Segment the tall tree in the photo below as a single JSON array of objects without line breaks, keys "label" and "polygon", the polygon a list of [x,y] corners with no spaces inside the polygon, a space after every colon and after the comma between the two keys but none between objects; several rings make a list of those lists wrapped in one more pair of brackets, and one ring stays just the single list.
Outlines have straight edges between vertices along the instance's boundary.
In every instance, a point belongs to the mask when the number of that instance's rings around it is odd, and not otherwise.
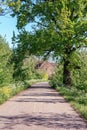
[{"label": "tall tree", "polygon": [[[64,64],[63,77],[63,83],[66,85],[70,86],[71,84],[70,62],[70,58],[73,52],[80,48],[84,46],[86,47],[87,41],[87,0],[17,0],[9,0],[9,5],[10,7],[13,11],[13,16],[17,16],[17,27],[19,30],[23,30],[23,29],[27,24],[32,22],[35,23],[34,32],[31,34],[27,32],[23,31],[20,33],[19,37],[20,41],[23,46],[22,47],[26,46],[26,49],[33,53],[42,54],[46,55],[45,56],[53,52],[54,56],[56,55],[60,55],[63,59]],[[26,41],[25,39],[26,37]]]}]

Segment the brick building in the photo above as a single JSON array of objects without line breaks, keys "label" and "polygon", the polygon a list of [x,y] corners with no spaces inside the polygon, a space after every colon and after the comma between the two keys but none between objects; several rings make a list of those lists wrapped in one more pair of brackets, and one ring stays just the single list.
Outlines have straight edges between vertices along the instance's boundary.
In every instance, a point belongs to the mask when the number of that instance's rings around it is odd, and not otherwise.
[{"label": "brick building", "polygon": [[47,73],[49,78],[54,72],[56,67],[56,63],[51,63],[47,61],[42,61],[38,63],[37,64],[35,67],[36,69],[43,73]]}]

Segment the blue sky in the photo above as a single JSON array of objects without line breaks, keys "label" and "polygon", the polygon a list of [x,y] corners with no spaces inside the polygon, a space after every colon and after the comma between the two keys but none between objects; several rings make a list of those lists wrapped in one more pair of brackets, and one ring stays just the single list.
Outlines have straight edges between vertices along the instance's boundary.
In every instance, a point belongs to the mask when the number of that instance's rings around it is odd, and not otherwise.
[{"label": "blue sky", "polygon": [[[11,16],[7,15],[5,16],[0,16],[0,35],[4,37],[5,37],[6,41],[9,43],[10,47],[12,47],[12,43],[11,45],[12,40],[11,39],[13,35],[13,32],[14,30],[16,35],[18,32],[16,26],[16,21],[17,23],[16,18],[12,18]],[[26,30],[27,30],[31,31],[32,29],[32,24],[33,26],[32,22],[31,24],[26,26]]]},{"label": "blue sky", "polygon": [[0,35],[4,37],[5,37],[6,41],[8,42],[10,46],[12,46],[11,43],[12,41],[11,40],[13,33],[14,30],[17,34],[16,23],[16,18],[12,18],[11,16],[7,15],[5,16],[0,16]]}]

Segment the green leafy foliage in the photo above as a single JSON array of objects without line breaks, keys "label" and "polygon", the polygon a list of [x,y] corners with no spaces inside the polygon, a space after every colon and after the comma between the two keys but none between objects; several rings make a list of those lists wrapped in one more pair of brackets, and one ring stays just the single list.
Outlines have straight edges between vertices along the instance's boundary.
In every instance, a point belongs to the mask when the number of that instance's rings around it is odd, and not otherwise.
[{"label": "green leafy foliage", "polygon": [[[76,87],[77,89],[82,90],[86,92],[87,92],[87,59],[86,61],[87,57],[87,53],[85,49],[81,50],[77,50],[79,51],[72,54],[74,55],[71,55],[71,65],[70,63],[69,68],[71,72],[72,86]],[[61,63],[59,63],[56,71],[54,75],[52,76],[51,81],[51,86],[55,86],[56,87],[58,85],[64,85],[62,84],[63,82],[63,62]]]},{"label": "green leafy foliage", "polygon": [[18,80],[22,80],[22,81],[26,80],[35,79],[41,78],[41,77],[40,73],[37,72],[35,68],[35,66],[38,60],[37,60],[35,56],[31,55],[31,56],[26,52],[28,51],[25,52],[22,48],[22,44],[18,44],[20,45],[18,47],[13,49],[13,53],[11,61],[12,61],[13,64],[14,62],[14,69],[13,78],[17,81]]},{"label": "green leafy foliage", "polygon": [[26,80],[37,79],[41,79],[41,74],[35,69],[35,65],[36,65],[38,61],[35,56],[31,56],[29,57],[24,59],[23,62],[22,70],[24,70],[26,76]]},{"label": "green leafy foliage", "polygon": [[9,83],[13,80],[12,76],[13,70],[13,65],[10,65],[9,61],[10,62],[9,60],[12,53],[12,52],[5,40],[0,36],[0,86],[4,86],[2,85]]},{"label": "green leafy foliage", "polygon": [[[83,90],[86,92],[87,92],[87,59],[86,61],[87,57],[87,53],[85,49],[84,51],[82,51],[78,54],[79,56],[79,60],[76,61],[78,61],[77,68],[78,69],[72,69],[72,84],[78,88],[78,89]],[[78,68],[79,66],[79,70]]]},{"label": "green leafy foliage", "polygon": [[55,88],[59,85],[63,85],[63,66],[60,64],[58,64],[58,66],[55,71],[55,72],[50,79],[50,83],[53,88]]},{"label": "green leafy foliage", "polygon": [[[86,48],[87,38],[87,13],[86,15],[87,7],[87,1],[85,0],[73,0],[67,1],[69,0],[62,0],[56,1],[58,0],[53,1],[45,0],[47,1],[39,0],[34,1],[32,0],[28,1],[22,0],[23,1],[18,0],[20,1],[13,0],[15,1],[9,0],[9,5],[11,8],[13,12],[12,16],[17,16],[17,27],[20,31],[17,41],[19,42],[20,41],[21,46],[23,50],[36,55],[44,55],[45,57],[52,53],[54,57],[57,56],[61,56],[63,60],[64,64],[65,62],[63,69],[63,83],[69,86],[71,85],[71,72],[69,68],[71,64],[71,56],[77,49],[82,47],[85,46]],[[33,32],[31,33],[32,32],[23,31],[27,24],[31,23],[31,22],[35,25],[33,28]],[[19,1],[19,5],[18,3]],[[25,39],[26,37],[26,41]]]},{"label": "green leafy foliage", "polygon": [[24,90],[29,87],[29,84],[28,83],[24,83],[22,80],[21,82],[19,81],[13,84],[9,84],[8,86],[4,86],[1,88],[0,89],[0,104],[4,103],[6,101],[11,97]]}]

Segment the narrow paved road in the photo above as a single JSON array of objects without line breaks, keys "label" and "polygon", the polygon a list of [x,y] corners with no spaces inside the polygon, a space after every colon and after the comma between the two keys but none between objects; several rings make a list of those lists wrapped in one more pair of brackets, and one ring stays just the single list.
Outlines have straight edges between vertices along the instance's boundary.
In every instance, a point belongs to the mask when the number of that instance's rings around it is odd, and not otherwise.
[{"label": "narrow paved road", "polygon": [[0,107],[0,130],[87,130],[87,126],[86,124],[73,109],[70,105],[71,104],[66,103],[65,101],[54,89],[50,88],[49,84],[45,82],[46,83],[37,83],[27,90],[12,98],[8,101],[2,105]]}]

